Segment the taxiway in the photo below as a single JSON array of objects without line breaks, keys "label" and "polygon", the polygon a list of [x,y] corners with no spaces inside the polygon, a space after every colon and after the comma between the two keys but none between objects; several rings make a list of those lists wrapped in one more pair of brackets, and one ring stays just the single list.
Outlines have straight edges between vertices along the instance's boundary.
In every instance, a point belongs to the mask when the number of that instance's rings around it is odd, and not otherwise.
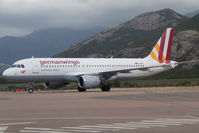
[{"label": "taxiway", "polygon": [[46,133],[108,133],[112,132],[117,133],[159,133],[168,133],[172,132],[179,133],[185,133],[189,132],[194,133],[198,133],[199,129],[199,87],[165,87],[163,88],[130,88],[126,89],[122,88],[118,89],[113,88],[111,92],[101,92],[98,89],[88,90],[88,92],[82,93],[75,91],[66,91],[44,92],[31,94],[23,93],[0,93],[0,133]]}]

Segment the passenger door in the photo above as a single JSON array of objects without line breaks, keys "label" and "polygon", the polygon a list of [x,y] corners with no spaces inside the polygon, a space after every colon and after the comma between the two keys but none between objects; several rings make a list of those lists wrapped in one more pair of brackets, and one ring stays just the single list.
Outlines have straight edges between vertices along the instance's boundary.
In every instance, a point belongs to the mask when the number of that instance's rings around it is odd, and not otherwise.
[{"label": "passenger door", "polygon": [[39,62],[38,64],[37,60],[32,59],[32,74],[39,74]]}]

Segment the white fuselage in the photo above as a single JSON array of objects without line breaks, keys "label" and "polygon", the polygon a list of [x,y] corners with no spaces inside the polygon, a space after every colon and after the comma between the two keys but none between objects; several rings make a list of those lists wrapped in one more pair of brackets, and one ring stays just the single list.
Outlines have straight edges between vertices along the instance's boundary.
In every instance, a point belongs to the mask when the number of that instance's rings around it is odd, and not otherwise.
[{"label": "white fuselage", "polygon": [[[102,91],[110,91],[110,86],[108,86],[106,82],[112,80],[119,80],[140,78],[150,76],[170,69],[176,67],[178,63],[170,60],[171,49],[174,32],[174,28],[167,28],[162,35],[150,53],[147,57],[142,59],[140,58],[94,58],[33,58],[20,60],[13,64],[13,67],[9,68],[3,72],[3,75],[6,79],[19,82],[45,82],[45,86],[49,88],[57,88],[62,86],[70,82],[78,82],[78,90],[83,93],[88,88],[98,87],[103,83],[101,87]],[[33,89],[29,88],[29,93],[33,93]]]},{"label": "white fuselage", "polygon": [[[152,60],[148,58],[139,59],[125,58],[31,58],[27,59],[23,59],[12,64],[16,66],[9,68],[3,72],[3,76],[10,80],[20,82],[47,82],[45,81],[54,82],[77,82],[79,76],[86,75],[95,75],[99,73],[110,71],[115,71],[128,69],[141,68],[137,70],[133,70],[126,72],[118,72],[114,74],[114,75],[107,79],[107,81],[111,80],[120,79],[118,80],[128,79],[139,78],[148,76],[153,75],[167,70],[173,67],[158,67],[143,69],[147,67],[160,65],[157,61]],[[164,65],[165,63],[161,64]]]}]

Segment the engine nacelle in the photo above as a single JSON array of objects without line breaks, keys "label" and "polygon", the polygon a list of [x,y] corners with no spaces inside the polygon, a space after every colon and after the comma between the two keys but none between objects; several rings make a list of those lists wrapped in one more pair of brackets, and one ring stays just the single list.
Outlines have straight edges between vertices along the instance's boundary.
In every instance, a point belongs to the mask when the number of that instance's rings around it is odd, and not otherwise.
[{"label": "engine nacelle", "polygon": [[66,85],[67,84],[69,83],[56,82],[45,82],[44,85],[45,87],[51,89],[55,89],[60,88]]},{"label": "engine nacelle", "polygon": [[79,87],[84,88],[94,88],[99,86],[100,82],[101,82],[99,77],[97,76],[85,76],[87,75],[79,77],[78,82]]}]

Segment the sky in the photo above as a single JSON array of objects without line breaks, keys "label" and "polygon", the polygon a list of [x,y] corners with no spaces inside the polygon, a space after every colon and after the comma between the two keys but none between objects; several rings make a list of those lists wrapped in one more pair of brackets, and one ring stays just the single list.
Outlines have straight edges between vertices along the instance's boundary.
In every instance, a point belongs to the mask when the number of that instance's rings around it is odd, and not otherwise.
[{"label": "sky", "polygon": [[0,0],[0,37],[7,36],[23,36],[32,32],[36,30],[49,28],[64,27],[74,29],[83,29],[101,27],[112,27],[126,21],[130,20],[134,17],[142,13],[168,8],[172,9],[182,14],[194,11],[199,9],[199,0],[137,0]]}]

